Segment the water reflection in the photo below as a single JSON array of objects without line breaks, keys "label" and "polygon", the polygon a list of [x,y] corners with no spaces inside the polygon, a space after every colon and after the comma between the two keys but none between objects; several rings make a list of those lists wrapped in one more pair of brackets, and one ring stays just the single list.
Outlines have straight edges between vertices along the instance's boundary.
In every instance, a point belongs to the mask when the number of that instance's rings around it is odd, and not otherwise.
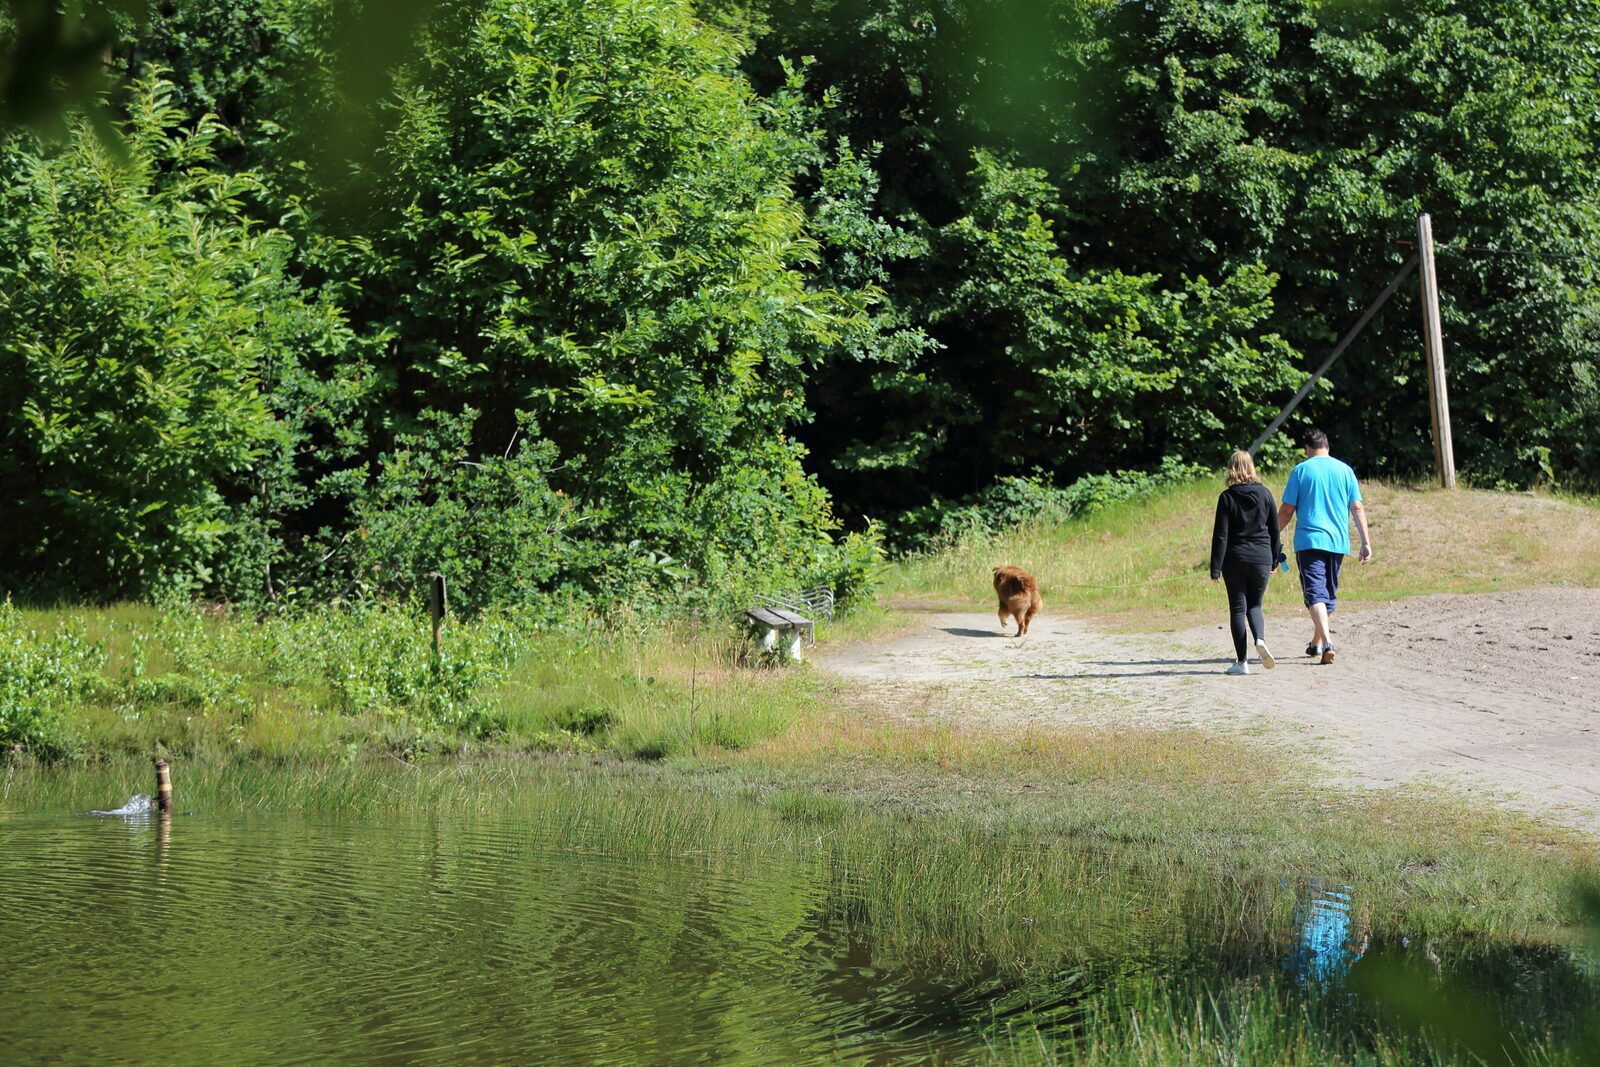
[{"label": "water reflection", "polygon": [[1371,942],[1370,915],[1366,909],[1352,910],[1353,891],[1351,886],[1311,876],[1298,885],[1294,922],[1298,935],[1285,960],[1286,969],[1303,985],[1314,983],[1325,985],[1343,980],[1350,968],[1366,954]]}]

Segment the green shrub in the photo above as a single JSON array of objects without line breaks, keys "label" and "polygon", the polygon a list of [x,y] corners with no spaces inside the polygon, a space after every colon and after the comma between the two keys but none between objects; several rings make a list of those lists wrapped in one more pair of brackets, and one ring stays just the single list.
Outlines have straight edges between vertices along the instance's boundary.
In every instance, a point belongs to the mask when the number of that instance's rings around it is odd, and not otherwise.
[{"label": "green shrub", "polygon": [[47,761],[70,755],[76,746],[66,715],[73,706],[100,691],[104,650],[65,625],[46,635],[30,628],[8,600],[0,605],[0,760],[19,748]]},{"label": "green shrub", "polygon": [[370,546],[360,554],[364,575],[387,570],[401,585],[434,568],[459,573],[466,604],[529,603],[548,593],[563,612],[574,598],[605,607],[625,603],[648,615],[754,588],[791,585],[828,550],[833,522],[826,495],[805,470],[790,427],[805,416],[805,376],[861,311],[850,298],[808,288],[801,268],[818,254],[789,186],[800,158],[811,150],[738,76],[736,42],[699,22],[688,0],[487,1],[437,25],[402,74],[382,167],[360,177],[364,213],[336,268],[356,281],[351,314],[388,339],[381,356],[382,402],[373,412],[373,433],[400,432],[359,512]]},{"label": "green shrub", "polygon": [[844,536],[827,553],[817,572],[815,581],[807,584],[825,585],[834,591],[836,609],[847,613],[852,607],[873,602],[880,587],[887,567],[887,556],[882,526],[876,523],[869,523],[865,531]]},{"label": "green shrub", "polygon": [[[214,588],[230,549],[266,563],[260,544],[276,537],[276,511],[302,490],[286,482],[282,458],[315,445],[303,431],[318,390],[303,380],[303,356],[340,349],[342,328],[336,314],[303,292],[288,273],[292,247],[284,232],[252,223],[248,206],[261,190],[253,175],[218,167],[215,154],[226,133],[213,116],[194,117],[172,107],[172,86],[153,77],[134,86],[125,129],[128,159],[118,162],[82,122],[62,145],[48,146],[16,134],[0,141],[0,336],[0,498],[26,509],[30,521],[8,523],[0,539],[0,585],[48,596],[139,597],[166,589]],[[284,384],[291,413],[275,408],[272,386]],[[250,583],[260,584],[264,572],[251,565]],[[234,582],[246,580],[234,562]]]},{"label": "green shrub", "polygon": [[355,574],[367,593],[386,598],[412,599],[430,572],[445,575],[451,609],[471,613],[490,607],[538,604],[561,583],[573,581],[574,561],[581,555],[571,538],[586,523],[580,505],[550,485],[549,470],[557,463],[552,443],[525,437],[509,455],[476,457],[469,444],[475,412],[457,416],[431,412],[427,431],[399,436],[396,449],[383,457],[376,481],[358,497],[354,512],[357,532],[349,551]]},{"label": "green shrub", "polygon": [[151,678],[134,678],[127,687],[127,696],[133,703],[172,705],[200,710],[207,707],[213,701],[213,695],[202,682],[185,674],[171,673]]}]

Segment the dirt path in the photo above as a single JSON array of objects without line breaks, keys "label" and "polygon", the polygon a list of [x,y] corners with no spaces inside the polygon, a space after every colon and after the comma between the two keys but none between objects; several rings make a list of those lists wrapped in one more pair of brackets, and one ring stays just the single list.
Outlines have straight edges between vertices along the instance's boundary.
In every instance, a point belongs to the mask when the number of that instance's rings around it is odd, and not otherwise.
[{"label": "dirt path", "polygon": [[886,643],[845,648],[823,662],[826,669],[868,685],[909,715],[977,717],[990,724],[1038,727],[1071,722],[1203,727],[1249,735],[1272,743],[1308,746],[1339,782],[1379,787],[1416,783],[1462,790],[1600,834],[1600,590],[1544,589],[1516,593],[1425,597],[1344,614],[1334,625],[1339,662],[1325,668],[1302,655],[1310,627],[1303,617],[1268,619],[1278,667],[1268,673],[1252,662],[1248,678],[1221,674],[1233,657],[1224,619],[1216,626],[1164,634],[1120,636],[1069,618],[1044,614],[1023,642],[1000,635],[994,614],[930,614],[915,631]]}]

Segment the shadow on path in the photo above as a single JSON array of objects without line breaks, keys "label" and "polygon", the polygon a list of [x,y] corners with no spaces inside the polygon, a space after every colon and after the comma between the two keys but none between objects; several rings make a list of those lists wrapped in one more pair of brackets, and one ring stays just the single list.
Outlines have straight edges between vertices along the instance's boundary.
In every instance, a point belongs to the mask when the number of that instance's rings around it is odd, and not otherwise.
[{"label": "shadow on path", "polygon": [[1010,638],[1015,636],[1014,634],[1002,633],[998,631],[981,630],[959,627],[941,627],[940,629],[949,634],[960,637],[983,638]]},{"label": "shadow on path", "polygon": [[1151,677],[1178,677],[1193,676],[1200,677],[1219,676],[1224,672],[1219,668],[1214,670],[1160,670],[1094,673],[1088,672],[1076,674],[1043,674],[1037,673],[1016,676],[1023,679],[1032,680],[1116,679]]},{"label": "shadow on path", "polygon": [[1227,663],[1223,657],[1210,657],[1198,659],[1163,659],[1141,660],[1107,661],[1084,661],[1090,665],[1106,667],[1169,666],[1190,666],[1217,663]]}]

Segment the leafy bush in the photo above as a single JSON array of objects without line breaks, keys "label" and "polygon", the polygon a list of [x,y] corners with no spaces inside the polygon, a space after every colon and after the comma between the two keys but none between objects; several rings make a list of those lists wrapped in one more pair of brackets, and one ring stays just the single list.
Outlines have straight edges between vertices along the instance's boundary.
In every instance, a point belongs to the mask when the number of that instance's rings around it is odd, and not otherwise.
[{"label": "leafy bush", "polygon": [[[890,300],[872,341],[823,366],[810,385],[826,418],[805,431],[842,513],[879,515],[971,494],[997,479],[1041,468],[1059,484],[1096,471],[1148,467],[1167,454],[1218,465],[1218,449],[1247,443],[1295,388],[1294,374],[1315,364],[1399,268],[1415,241],[1418,212],[1434,215],[1458,465],[1487,483],[1585,479],[1594,468],[1592,416],[1570,399],[1600,368],[1595,139],[1600,90],[1590,68],[1600,23],[1594,6],[1549,0],[1420,0],[1414,3],[1200,0],[1137,3],[974,0],[958,4],[816,4],[801,0],[765,0],[748,71],[766,91],[788,92],[784,56],[811,56],[805,86],[829,134],[846,145],[874,145],[862,217],[840,231],[835,191],[824,181],[810,202],[825,241],[823,275],[867,261]],[[1384,308],[1298,417],[1330,431],[1341,454],[1368,471],[1408,475],[1433,464],[1414,279]],[[907,256],[878,231],[925,244],[926,254]],[[895,346],[919,328],[933,344]]]},{"label": "leafy bush", "polygon": [[65,714],[77,703],[92,696],[100,689],[104,650],[67,627],[45,635],[28,627],[20,614],[8,600],[0,604],[0,759],[5,759],[14,746],[48,760],[68,755],[76,745]]},{"label": "leafy bush", "polygon": [[0,496],[25,505],[31,521],[7,524],[0,543],[0,584],[48,595],[138,598],[164,589],[215,586],[214,568],[243,501],[267,499],[285,488],[271,458],[306,445],[269,402],[265,380],[292,380],[302,352],[339,346],[338,316],[306,296],[286,273],[291,247],[283,232],[252,224],[248,206],[258,187],[251,174],[226,172],[213,164],[223,130],[212,117],[192,118],[171,106],[171,86],[149,79],[135,87],[126,129],[128,160],[116,161],[82,122],[54,149],[16,134],[0,142],[0,294]]},{"label": "leafy bush", "polygon": [[[254,606],[407,595],[430,570],[447,574],[458,609],[513,605],[550,613],[627,604],[649,614],[806,581],[831,558],[835,520],[790,431],[805,416],[805,376],[863,315],[859,296],[809,287],[801,268],[818,254],[790,184],[814,146],[779,105],[758,100],[736,70],[737,41],[700,24],[687,0],[442,4],[393,81],[379,163],[334,189],[306,182],[292,127],[326,107],[341,57],[314,44],[336,5],[313,0],[234,11],[202,0],[160,11],[146,55],[176,51],[182,89],[150,73],[135,86],[124,127],[131,162],[120,168],[85,126],[55,146],[15,135],[0,144],[0,285],[1,491],[33,508],[37,522],[8,528],[0,585],[39,597],[146,597],[172,588]],[[201,104],[236,116],[243,136],[235,142]],[[260,77],[237,66],[263,58]]]},{"label": "leafy bush", "polygon": [[854,605],[872,602],[881,584],[887,564],[885,543],[882,526],[872,522],[864,532],[850,534],[841,539],[828,555],[813,584],[827,586],[834,591],[836,610],[847,611]]},{"label": "leafy bush", "polygon": [[[679,598],[682,584],[720,589],[792,582],[828,543],[832,521],[826,496],[805,472],[788,427],[804,415],[805,374],[860,312],[848,298],[809,289],[799,268],[817,254],[788,185],[803,144],[767,111],[737,74],[734,42],[697,22],[687,0],[488,1],[434,31],[403,75],[384,167],[361,180],[370,211],[337,268],[360,283],[352,314],[393,340],[381,356],[386,392],[374,418],[402,430],[360,515],[371,540],[379,511],[398,508],[388,527],[403,531],[413,518],[436,567],[459,569],[476,603],[527,601],[535,590],[578,589],[587,599],[652,606]],[[451,557],[447,543],[476,507],[487,516],[514,491],[518,501],[495,557],[478,564]],[[418,441],[429,412],[473,413],[469,438],[447,428],[435,447]],[[398,538],[384,538],[365,554],[375,566],[419,567]],[[421,469],[445,452],[472,472]],[[483,531],[464,540],[484,548]]]},{"label": "leafy bush", "polygon": [[563,578],[570,579],[577,550],[570,536],[586,522],[575,502],[548,482],[556,451],[550,442],[533,437],[521,439],[507,455],[476,458],[469,445],[473,412],[457,418],[434,412],[428,431],[399,436],[396,449],[382,458],[377,480],[359,496],[354,509],[356,533],[348,550],[354,574],[370,594],[411,599],[431,571],[444,574],[452,609],[472,613],[493,605],[526,605],[539,602]]},{"label": "leafy bush", "polygon": [[233,624],[207,628],[184,624],[184,613],[170,617],[180,659],[187,654],[197,661],[193,673],[265,655],[273,685],[298,687],[315,694],[328,712],[346,716],[374,716],[423,728],[482,738],[497,729],[496,709],[486,695],[525,650],[533,627],[525,620],[497,612],[486,613],[470,624],[449,626],[441,656],[433,659],[427,615],[400,606],[368,606],[355,609],[322,609],[299,614],[268,617],[255,626]]}]

